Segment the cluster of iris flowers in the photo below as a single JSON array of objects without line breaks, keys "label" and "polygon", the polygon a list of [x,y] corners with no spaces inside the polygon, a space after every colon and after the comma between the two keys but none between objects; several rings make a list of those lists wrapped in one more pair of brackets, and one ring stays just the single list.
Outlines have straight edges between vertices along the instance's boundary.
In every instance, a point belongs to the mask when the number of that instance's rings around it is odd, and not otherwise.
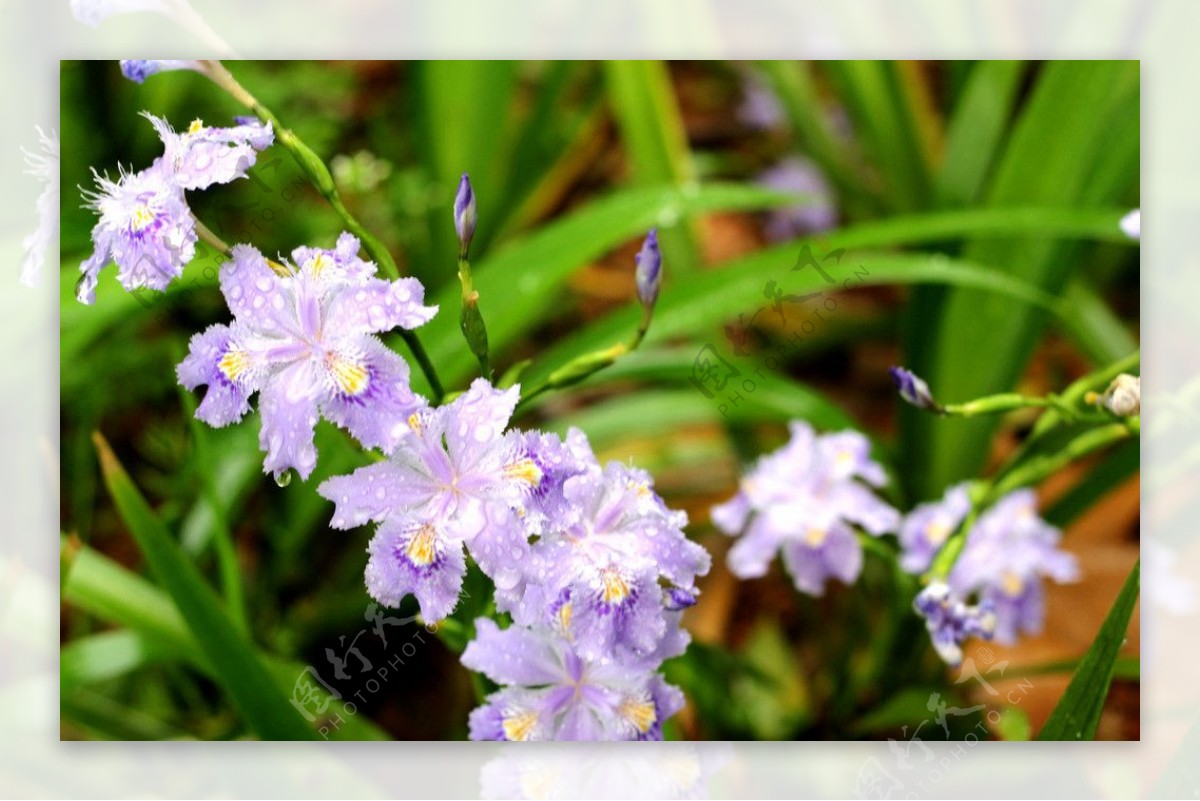
[{"label": "cluster of iris flowers", "polygon": [[[700,596],[695,581],[710,569],[709,553],[685,536],[686,514],[667,508],[646,472],[619,462],[600,463],[582,432],[573,428],[566,436],[509,427],[521,395],[520,384],[500,388],[490,381],[484,334],[465,273],[463,329],[485,372],[466,391],[436,406],[410,388],[408,364],[379,338],[388,331],[416,329],[436,315],[416,278],[380,278],[376,264],[360,257],[361,239],[344,232],[332,248],[300,247],[276,262],[246,243],[231,247],[218,280],[232,319],[195,335],[176,375],[186,389],[206,388],[195,415],[215,428],[241,421],[257,392],[264,469],[279,481],[310,476],[318,460],[313,429],[323,416],[383,460],[322,483],[317,491],[334,504],[331,526],[345,529],[374,524],[365,571],[367,591],[378,603],[394,607],[413,595],[427,623],[440,622],[456,610],[470,559],[493,583],[496,618],[479,617],[460,661],[500,686],[469,716],[474,739],[660,740],[663,722],[683,706],[683,696],[659,673],[663,661],[683,653],[689,642],[679,617]],[[901,569],[928,579],[913,603],[943,660],[957,665],[965,638],[976,636],[1012,643],[1021,632],[1038,632],[1044,617],[1044,579],[1067,582],[1078,578],[1077,561],[1059,547],[1060,532],[1038,517],[1033,492],[1018,489],[981,508],[965,483],[903,515],[875,493],[889,480],[864,435],[851,431],[822,435],[796,420],[788,444],[751,466],[734,497],[712,509],[712,523],[738,540],[727,555],[730,571],[744,580],[764,575],[777,553],[800,592],[819,597],[830,578],[852,585],[863,568],[863,539],[897,535]],[[76,297],[92,304],[99,271],[112,261],[124,289],[164,289],[193,257],[200,225],[187,206],[185,193],[242,178],[275,136],[270,120],[239,119],[227,129],[194,122],[182,133],[147,113],[165,152],[148,169],[102,178],[87,198],[100,217],[93,231],[94,255],[83,263]],[[661,285],[661,257],[653,230],[638,256],[637,289],[645,314],[634,347],[644,333]],[[122,62],[122,71],[134,81],[167,69],[197,69],[221,83],[224,69],[205,62]],[[464,263],[475,225],[475,199],[465,174],[453,210]],[[920,378],[898,368],[892,373],[904,400],[943,413]],[[951,537],[960,541],[952,560],[937,560]]]}]

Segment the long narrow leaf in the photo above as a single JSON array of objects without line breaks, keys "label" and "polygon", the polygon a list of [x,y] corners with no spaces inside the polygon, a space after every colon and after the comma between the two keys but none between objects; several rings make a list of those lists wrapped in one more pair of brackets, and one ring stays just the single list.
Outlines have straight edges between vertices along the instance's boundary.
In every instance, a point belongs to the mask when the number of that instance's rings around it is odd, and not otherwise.
[{"label": "long narrow leaf", "polygon": [[280,691],[255,653],[252,645],[235,626],[212,588],[189,560],[139,492],[101,435],[94,437],[105,482],[116,506],[154,572],[172,598],[220,682],[249,723],[264,740],[311,740],[317,737]]},{"label": "long narrow leaf", "polygon": [[1072,741],[1093,739],[1096,731],[1113,676],[1120,649],[1126,638],[1126,633],[1139,593],[1140,562],[1135,565],[1103,623],[1099,632],[1037,738],[1044,741]]},{"label": "long narrow leaf", "polygon": [[[186,623],[169,597],[142,577],[131,572],[90,548],[76,546],[70,555],[71,569],[63,585],[63,600],[108,623],[125,627],[128,631],[113,632],[115,638],[132,634],[149,644],[136,662],[127,655],[107,654],[105,664],[96,664],[95,653],[73,656],[66,647],[63,652],[64,684],[69,686],[138,669],[161,650],[191,665],[206,675],[216,678],[215,670],[198,646]],[[305,666],[296,661],[260,652],[259,657],[282,694],[292,694],[297,680],[305,670]],[[345,717],[343,725],[328,734],[331,740],[377,740],[388,739],[386,734],[361,715]],[[333,699],[323,688],[314,687],[320,704]],[[86,666],[80,664],[79,659],[91,660]],[[131,645],[109,646],[129,649]]]},{"label": "long narrow leaf", "polygon": [[[1113,172],[1098,166],[1117,153],[1124,154],[1136,144],[1137,129],[1116,118],[1130,114],[1129,100],[1137,95],[1137,64],[1132,62],[1054,62],[1046,65],[1018,120],[986,194],[988,206],[998,208],[1027,204],[1067,207],[1113,203],[1136,183],[1136,169]],[[1025,366],[1046,320],[1042,312],[997,296],[966,290],[951,292],[937,314],[927,316],[934,333],[924,342],[933,349],[931,362],[919,366],[929,384],[956,397],[969,398],[1012,388]],[[908,413],[906,448],[917,464],[908,477],[912,494],[920,498],[936,496],[950,483],[977,474],[985,461],[998,419],[934,421]],[[974,242],[962,252],[965,258],[1056,294],[1068,283],[1074,269],[1083,267],[1082,251],[1058,240],[1018,238]],[[1118,127],[1125,139],[1113,142],[1114,125]]]},{"label": "long narrow leaf", "polygon": [[[816,293],[847,287],[895,284],[948,284],[956,286],[969,286],[1019,300],[1051,311],[1055,308],[1054,299],[1021,283],[976,265],[928,254],[853,254],[846,257],[836,277],[842,282],[831,286],[813,271],[789,272],[794,254],[791,246],[781,246],[758,252],[722,270],[700,274],[683,285],[662,293],[646,341],[648,345],[676,336],[711,336],[710,345],[730,359],[729,347],[719,333],[722,322],[734,319],[741,313],[746,319],[765,307],[764,284],[774,278],[789,294]],[[526,374],[530,384],[535,384],[550,370],[576,356],[608,346],[627,337],[637,324],[637,310],[626,308],[613,313],[550,348]]]},{"label": "long narrow leaf", "polygon": [[[683,124],[666,64],[660,61],[628,61],[606,61],[605,68],[609,97],[634,180],[637,184],[650,186],[665,184],[684,186],[695,182],[696,176]],[[659,233],[664,255],[676,263],[679,272],[690,272],[698,266],[699,250],[691,220],[683,219],[680,226],[668,225]]]},{"label": "long narrow leaf", "polygon": [[951,207],[970,204],[976,201],[995,162],[997,152],[1010,122],[1020,79],[1025,67],[1020,61],[980,61],[972,69],[962,97],[950,122],[943,161],[936,180],[936,191],[940,205]]}]

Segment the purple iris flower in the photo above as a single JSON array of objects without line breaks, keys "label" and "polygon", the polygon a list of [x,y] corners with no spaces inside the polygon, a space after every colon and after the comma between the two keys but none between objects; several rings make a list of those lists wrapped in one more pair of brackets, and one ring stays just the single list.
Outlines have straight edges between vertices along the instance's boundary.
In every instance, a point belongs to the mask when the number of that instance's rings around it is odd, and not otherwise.
[{"label": "purple iris flower", "polygon": [[837,225],[838,215],[831,188],[819,167],[809,159],[790,156],[757,175],[757,182],[764,186],[783,192],[807,196],[806,200],[795,205],[781,208],[770,212],[765,222],[765,234],[770,241],[781,242],[830,230]]},{"label": "purple iris flower", "polygon": [[245,120],[230,128],[206,126],[198,119],[193,121],[185,131],[177,134],[165,120],[144,112],[144,116],[151,122],[164,145],[164,160],[179,187],[188,190],[204,189],[215,184],[225,184],[246,176],[247,170],[254,165],[258,152],[270,146],[275,138],[270,123],[261,123],[256,120]]},{"label": "purple iris flower", "polygon": [[346,429],[366,447],[390,450],[409,432],[404,420],[426,404],[410,390],[407,363],[373,335],[399,327],[414,328],[431,319],[437,308],[423,306],[423,288],[417,279],[383,280],[375,277],[375,265],[358,258],[359,241],[349,234],[341,234],[334,250],[299,248],[292,252],[294,264],[273,265],[251,246],[238,244],[220,273],[220,286],[234,318],[230,325],[214,325],[191,339],[189,354],[177,368],[179,382],[190,390],[205,384],[208,388],[196,416],[217,428],[239,420],[249,410],[248,397],[258,391],[262,425],[259,444],[267,454],[263,467],[279,480],[292,468],[306,479],[315,467],[314,428],[320,415]]},{"label": "purple iris flower", "polygon": [[928,569],[937,553],[945,542],[958,528],[971,508],[967,484],[963,483],[949,488],[941,500],[919,505],[903,519],[898,536],[903,551],[900,560],[901,567],[909,573],[918,574]]},{"label": "purple iris flower", "polygon": [[[683,529],[687,521],[685,513],[669,510],[654,490],[649,474],[613,461],[602,469],[596,463],[562,483],[562,496],[573,511],[547,521],[533,550],[525,593],[513,611],[519,623],[551,626],[571,640],[581,657],[596,659],[627,651],[635,655],[652,652],[668,631],[668,604],[678,607],[677,600],[696,597],[695,579],[709,570],[711,559],[702,547],[686,538]],[[664,597],[664,586],[685,591],[675,599]]]},{"label": "purple iris flower", "polygon": [[778,552],[799,591],[820,597],[829,576],[849,585],[857,579],[862,565],[862,549],[854,530],[855,525],[876,536],[897,529],[900,514],[873,494],[865,483],[881,487],[887,479],[881,466],[870,459],[870,441],[853,431],[818,436],[808,424],[796,420],[790,424],[791,439],[782,449],[761,458],[741,483],[741,489],[732,499],[711,509],[713,524],[738,540],[727,555],[731,572],[743,579],[763,576]]},{"label": "purple iris flower", "polygon": [[319,493],[336,504],[332,527],[349,528],[377,520],[381,525],[371,545],[366,581],[371,595],[383,604],[395,607],[406,594],[415,594],[426,620],[440,620],[452,611],[458,599],[465,567],[462,551],[464,545],[501,592],[515,592],[523,577],[529,556],[528,529],[522,514],[540,490],[545,473],[538,453],[520,432],[504,432],[519,397],[519,386],[499,391],[480,378],[466,392],[448,405],[414,414],[402,428],[410,429],[386,461],[358,469],[350,475],[331,478],[319,486]]},{"label": "purple iris flower", "polygon": [[590,660],[582,656],[568,639],[551,629],[535,629],[514,625],[501,631],[491,619],[476,620],[476,637],[467,647],[460,659],[465,666],[486,675],[503,688],[491,694],[470,716],[470,738],[476,740],[562,740],[579,741],[620,740],[661,740],[663,722],[683,707],[683,695],[654,672],[663,659],[682,653],[688,637],[676,625],[673,636],[665,639],[659,649],[644,659],[628,660],[614,659]]},{"label": "purple iris flower", "polygon": [[963,599],[975,593],[995,611],[995,639],[1002,644],[1014,644],[1020,631],[1035,634],[1041,631],[1044,618],[1044,577],[1059,583],[1076,581],[1079,576],[1078,562],[1073,555],[1059,548],[1061,532],[1037,516],[1035,492],[1026,489],[1010,493],[983,514],[968,533],[965,547],[948,578],[950,589]]},{"label": "purple iris flower", "polygon": [[111,261],[117,265],[119,282],[128,292],[146,288],[162,291],[174,279],[182,274],[183,266],[194,257],[197,236],[194,222],[185,200],[183,191],[174,181],[168,166],[161,158],[144,171],[132,173],[123,171],[116,182],[92,170],[99,190],[84,193],[88,206],[101,216],[91,233],[94,246],[94,254],[80,265],[81,276],[76,289],[76,298],[85,305],[94,303],[99,271]]},{"label": "purple iris flower", "polygon": [[128,291],[146,288],[160,291],[181,274],[184,266],[194,258],[197,237],[194,220],[185,200],[184,190],[202,189],[243,177],[255,161],[256,154],[274,141],[271,126],[248,121],[231,128],[204,127],[197,119],[187,131],[177,135],[164,120],[145,114],[163,140],[165,151],[149,168],[133,174],[122,170],[118,182],[94,172],[98,190],[84,193],[89,206],[101,216],[92,233],[95,253],[79,267],[82,275],[75,292],[79,302],[93,304],[99,272],[111,261],[117,264],[119,282]]},{"label": "purple iris flower", "polygon": [[989,601],[985,600],[978,606],[969,606],[943,582],[933,582],[919,593],[914,602],[914,607],[924,619],[936,651],[943,660],[952,667],[960,664],[963,656],[961,645],[968,637],[975,636],[990,640],[995,632],[996,618]]}]

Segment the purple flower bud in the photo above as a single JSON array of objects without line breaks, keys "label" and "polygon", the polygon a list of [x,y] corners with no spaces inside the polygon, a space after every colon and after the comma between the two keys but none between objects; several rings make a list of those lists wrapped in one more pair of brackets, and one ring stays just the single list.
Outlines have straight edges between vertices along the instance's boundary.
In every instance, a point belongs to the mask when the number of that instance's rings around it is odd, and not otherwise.
[{"label": "purple flower bud", "polygon": [[889,372],[903,399],[917,408],[936,411],[940,408],[934,399],[925,381],[907,369],[900,367],[892,367]]},{"label": "purple flower bud", "polygon": [[636,258],[636,277],[637,291],[640,303],[646,308],[652,308],[656,303],[661,285],[661,271],[662,261],[660,249],[658,243],[656,229],[651,229],[646,238]]},{"label": "purple flower bud", "polygon": [[187,69],[199,70],[198,62],[191,60],[120,60],[120,68],[123,75],[128,79],[141,85],[148,76],[164,71]]},{"label": "purple flower bud", "polygon": [[475,230],[476,220],[476,207],[475,198],[468,174],[463,172],[454,202],[454,218],[457,234],[460,244],[460,252],[465,255],[468,250]]},{"label": "purple flower bud", "polygon": [[949,665],[956,666],[961,663],[963,655],[961,645],[967,638],[974,636],[989,640],[993,638],[996,626],[996,618],[992,603],[986,599],[976,606],[969,605],[943,582],[933,582],[919,593],[914,601],[914,608],[923,617],[935,648],[941,658]]},{"label": "purple flower bud", "polygon": [[670,611],[679,611],[697,604],[697,594],[695,590],[690,590],[678,587],[671,587],[664,592],[664,603],[666,608]]}]

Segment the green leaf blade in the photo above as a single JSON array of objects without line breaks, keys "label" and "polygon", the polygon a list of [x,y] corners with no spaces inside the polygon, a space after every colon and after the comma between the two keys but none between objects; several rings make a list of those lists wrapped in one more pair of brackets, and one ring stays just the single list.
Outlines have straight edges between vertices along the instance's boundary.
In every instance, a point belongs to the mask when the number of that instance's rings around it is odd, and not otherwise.
[{"label": "green leaf blade", "polygon": [[1096,638],[1081,662],[1063,695],[1037,737],[1040,741],[1069,741],[1090,740],[1094,737],[1113,677],[1119,655],[1139,593],[1140,560],[1132,570],[1104,621]]},{"label": "green leaf blade", "polygon": [[264,740],[315,740],[317,736],[279,690],[247,639],[238,630],[213,590],[186,556],[142,496],[103,438],[96,433],[95,441],[105,482],[116,505],[152,569],[171,597],[222,685],[249,723]]}]

